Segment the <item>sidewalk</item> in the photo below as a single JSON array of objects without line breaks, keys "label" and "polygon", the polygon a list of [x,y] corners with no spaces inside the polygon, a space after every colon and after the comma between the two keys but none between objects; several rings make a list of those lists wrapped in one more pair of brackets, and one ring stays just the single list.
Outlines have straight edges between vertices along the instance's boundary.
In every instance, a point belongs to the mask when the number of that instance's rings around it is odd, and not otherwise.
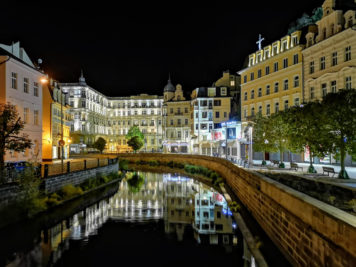
[{"label": "sidewalk", "polygon": [[[323,172],[322,167],[330,167],[334,168],[335,172],[340,172],[341,167],[336,165],[320,164],[313,164],[314,167],[318,174],[322,174]],[[356,179],[356,167],[347,167],[345,168],[348,174],[351,179]],[[310,164],[308,163],[298,163],[297,162],[298,166],[303,167],[303,173],[306,173],[308,168]],[[290,167],[290,163],[288,162],[284,162],[285,166],[285,169],[281,169],[279,170],[284,170],[288,171],[288,170]],[[262,163],[262,160],[253,160],[254,164],[259,165],[263,164]],[[255,166],[252,168],[256,168],[261,169],[261,167]],[[270,161],[267,161],[267,165],[270,165]],[[335,173],[334,178],[337,178],[337,174],[336,175]],[[330,176],[331,177],[332,177],[331,173]]]}]

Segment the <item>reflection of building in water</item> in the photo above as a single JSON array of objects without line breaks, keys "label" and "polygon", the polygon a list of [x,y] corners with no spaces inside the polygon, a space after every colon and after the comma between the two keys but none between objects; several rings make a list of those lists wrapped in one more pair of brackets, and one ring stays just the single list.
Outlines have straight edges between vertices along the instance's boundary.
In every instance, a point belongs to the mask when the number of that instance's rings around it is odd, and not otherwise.
[{"label": "reflection of building in water", "polygon": [[228,245],[237,243],[237,239],[234,235],[233,223],[232,218],[232,214],[228,207],[227,203],[222,195],[218,193],[203,187],[199,187],[199,191],[195,195],[195,220],[193,226],[195,233],[195,237],[198,243],[205,242],[212,244],[221,244]]},{"label": "reflection of building in water", "polygon": [[61,222],[47,230],[43,230],[41,234],[42,240],[42,258],[43,266],[55,264],[65,250],[69,249],[69,239],[76,239],[81,240],[88,237],[90,235],[96,234],[98,229],[108,220],[108,209],[109,207],[106,200],[103,201],[91,206],[67,219]]},{"label": "reflection of building in water", "polygon": [[170,174],[163,174],[165,198],[164,199],[164,205],[165,233],[177,233],[177,237],[180,242],[183,238],[184,232],[186,227],[191,225],[194,219],[194,195],[197,190],[199,186],[199,182],[193,180],[189,178],[178,176]]},{"label": "reflection of building in water", "polygon": [[162,174],[152,173],[141,173],[144,177],[145,181],[139,191],[140,192],[133,193],[130,189],[126,181],[122,181],[118,193],[110,199],[110,209],[109,214],[110,218],[128,221],[143,221],[153,219],[161,219],[163,216],[163,187]]}]

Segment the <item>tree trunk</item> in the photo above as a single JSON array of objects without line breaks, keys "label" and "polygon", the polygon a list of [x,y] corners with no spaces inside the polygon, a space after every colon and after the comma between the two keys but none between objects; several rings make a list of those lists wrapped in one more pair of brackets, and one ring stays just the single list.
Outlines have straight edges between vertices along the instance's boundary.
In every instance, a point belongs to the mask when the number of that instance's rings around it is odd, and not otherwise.
[{"label": "tree trunk", "polygon": [[349,177],[345,169],[345,159],[346,155],[345,146],[343,138],[342,138],[341,142],[340,151],[340,165],[341,169],[338,177],[341,179],[348,179]]}]

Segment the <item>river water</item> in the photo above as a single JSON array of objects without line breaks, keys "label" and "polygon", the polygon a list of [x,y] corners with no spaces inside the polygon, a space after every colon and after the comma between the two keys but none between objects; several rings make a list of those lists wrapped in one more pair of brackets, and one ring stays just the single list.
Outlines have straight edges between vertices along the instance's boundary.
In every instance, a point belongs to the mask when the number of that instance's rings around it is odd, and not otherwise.
[{"label": "river water", "polygon": [[[29,232],[19,234],[14,231],[0,232],[1,241],[0,266],[155,266],[247,266],[254,265],[253,260],[244,246],[242,237],[223,196],[205,184],[190,178],[172,174],[166,174],[139,172],[141,178],[134,183],[124,180],[120,183],[118,191],[114,195],[85,208],[54,225],[48,225],[44,228],[31,227]],[[23,242],[27,244],[22,246],[18,243]]]}]

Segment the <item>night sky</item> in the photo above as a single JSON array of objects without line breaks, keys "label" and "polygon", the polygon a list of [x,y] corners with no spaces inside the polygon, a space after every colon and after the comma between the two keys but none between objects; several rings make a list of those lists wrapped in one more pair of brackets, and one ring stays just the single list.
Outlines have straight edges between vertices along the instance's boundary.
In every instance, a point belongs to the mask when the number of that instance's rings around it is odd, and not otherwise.
[{"label": "night sky", "polygon": [[322,5],[323,0],[309,0],[285,1],[282,5],[275,1],[264,1],[263,5],[255,1],[236,1],[234,5],[221,0],[219,5],[205,4],[190,6],[167,1],[165,5],[142,5],[138,2],[125,7],[122,1],[117,1],[119,7],[104,1],[86,2],[79,4],[73,2],[58,1],[56,6],[48,6],[52,1],[35,4],[30,1],[26,4],[9,0],[3,2],[0,20],[0,43],[11,44],[12,41],[19,41],[34,62],[40,57],[43,61],[43,69],[52,77],[62,82],[77,82],[82,67],[88,85],[109,96],[123,96],[144,93],[161,95],[170,72],[173,84],[181,83],[186,94],[198,86],[209,86],[221,76],[223,71],[229,69],[232,74],[240,70],[247,55],[257,50],[256,41],[260,32],[265,39],[264,46],[286,35],[290,24],[304,13],[311,15],[313,9]]}]

